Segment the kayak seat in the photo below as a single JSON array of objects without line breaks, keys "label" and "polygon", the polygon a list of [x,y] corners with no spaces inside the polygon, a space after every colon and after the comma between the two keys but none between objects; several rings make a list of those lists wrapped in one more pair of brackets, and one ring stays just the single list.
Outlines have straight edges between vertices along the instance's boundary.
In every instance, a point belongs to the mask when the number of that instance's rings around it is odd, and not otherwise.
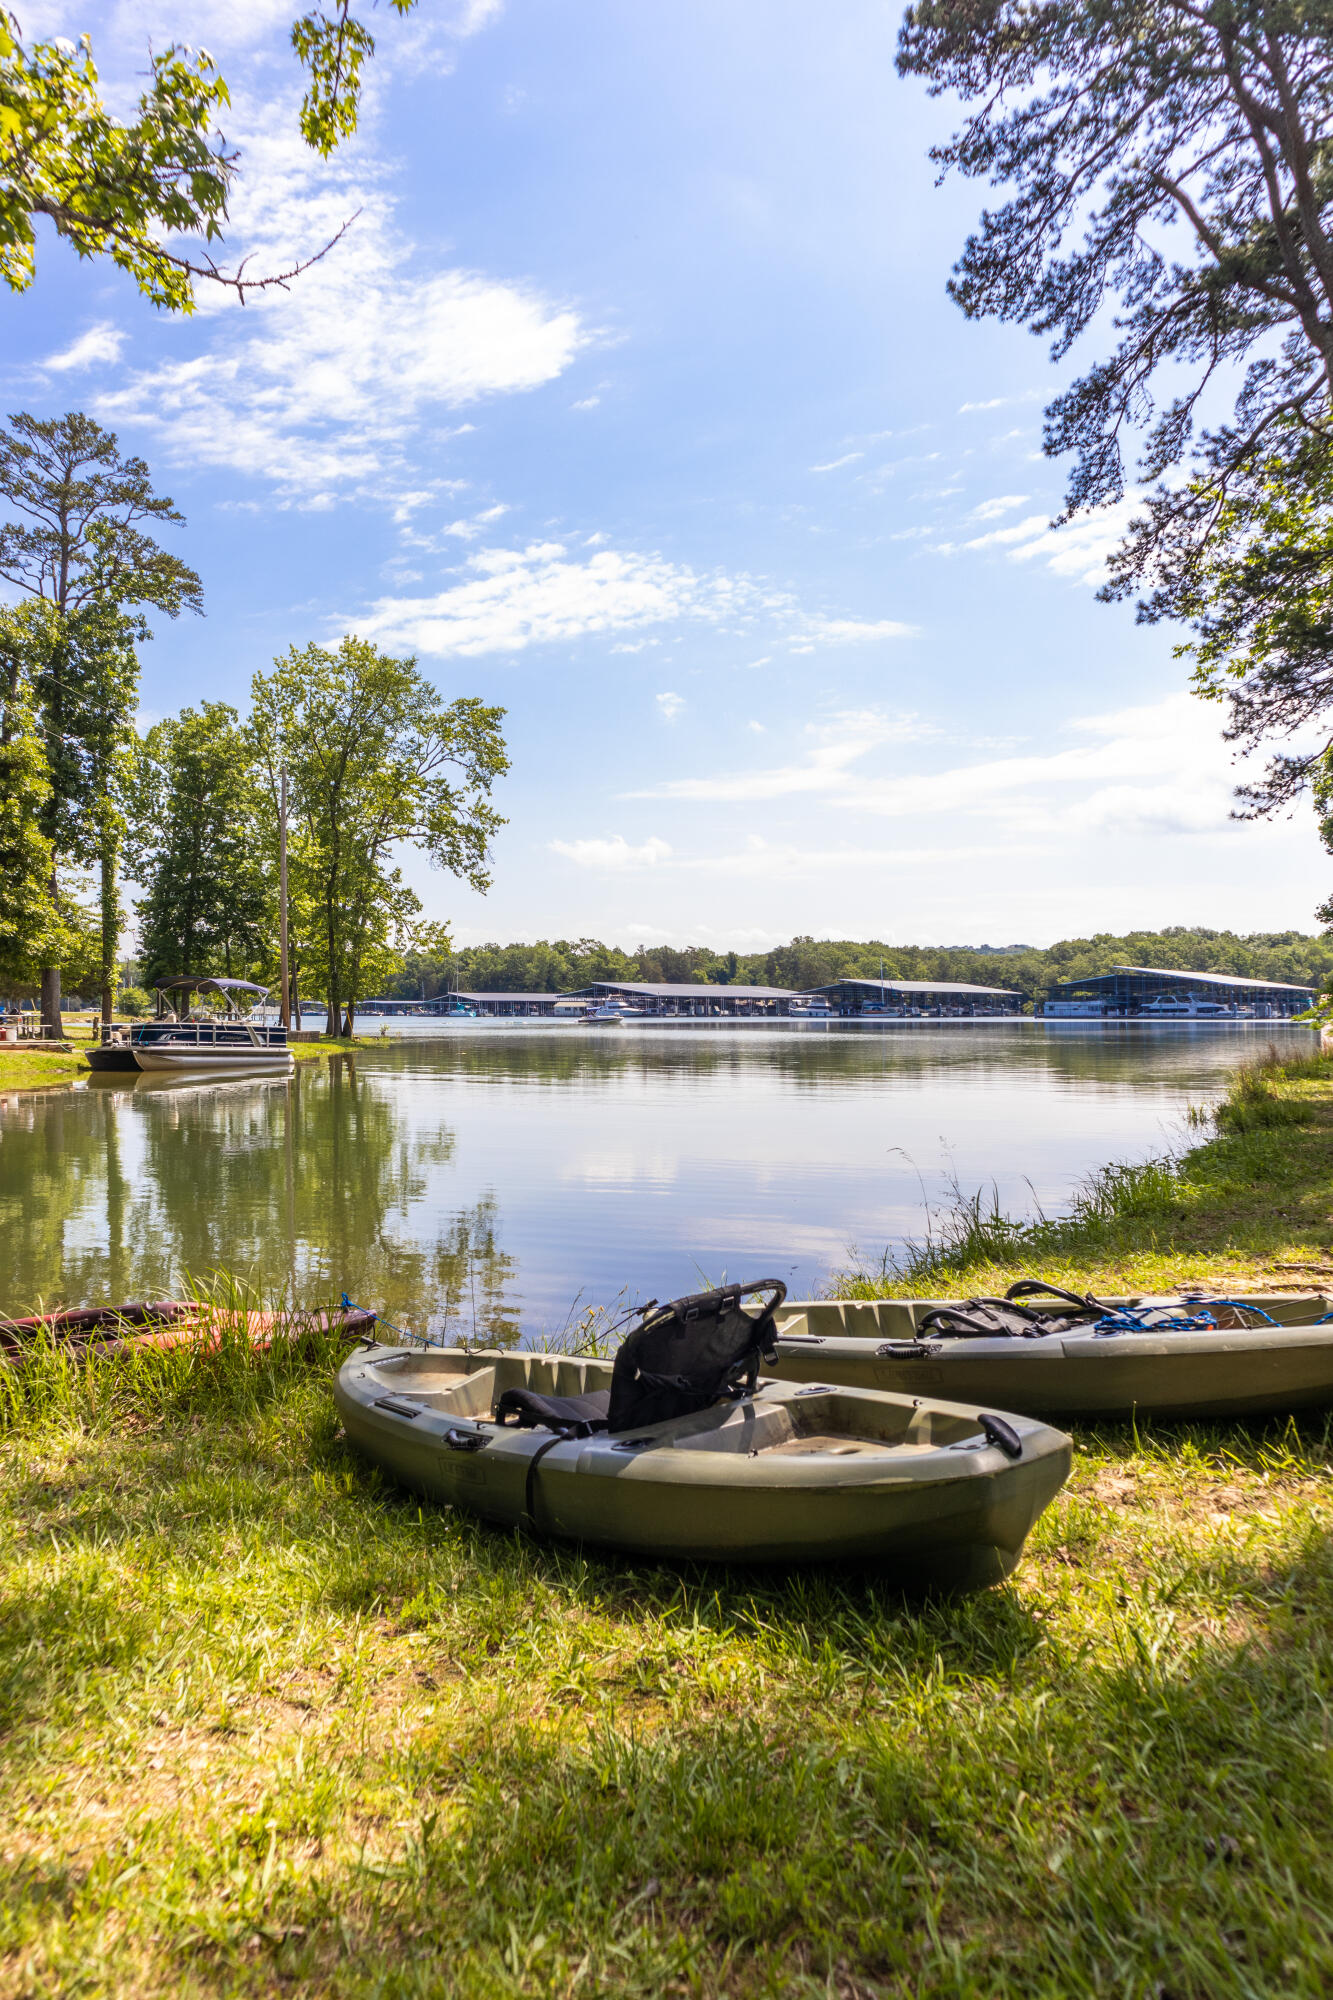
[{"label": "kayak seat", "polygon": [[[754,1394],[761,1359],[776,1353],[774,1315],[786,1297],[786,1286],[778,1280],[763,1280],[744,1285],[736,1284],[644,1308],[641,1324],[625,1337],[615,1355],[607,1427],[611,1433],[666,1423],[724,1401]],[[743,1300],[767,1294],[762,1311],[745,1310]]]},{"label": "kayak seat", "polygon": [[495,1420],[502,1425],[514,1418],[519,1428],[547,1428],[575,1438],[585,1438],[606,1429],[611,1392],[606,1390],[571,1396],[546,1395],[520,1386],[504,1390],[495,1405]]}]

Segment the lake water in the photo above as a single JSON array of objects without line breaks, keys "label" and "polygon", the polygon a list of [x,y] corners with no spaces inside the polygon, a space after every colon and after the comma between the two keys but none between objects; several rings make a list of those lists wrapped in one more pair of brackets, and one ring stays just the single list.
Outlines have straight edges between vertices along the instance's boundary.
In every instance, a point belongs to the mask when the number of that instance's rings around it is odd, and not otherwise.
[{"label": "lake water", "polygon": [[294,1078],[212,1081],[102,1075],[65,1090],[0,1094],[0,1311],[30,1311],[37,1302],[115,1302],[172,1293],[185,1275],[227,1269],[310,1301],[347,1292],[402,1322],[472,1335],[521,1327],[531,1339],[562,1326],[575,1304],[677,1295],[726,1278],[783,1277],[794,1296],[806,1295],[859,1252],[868,1261],[924,1231],[927,1205],[992,1182],[1010,1213],[1059,1210],[1083,1175],[1110,1159],[1141,1159],[1181,1143],[1187,1105],[1213,1100],[1231,1066],[1273,1041],[1298,1053],[1314,1045],[1309,1030],[1264,1026],[1039,1024],[1033,1022],[889,1028],[669,1028],[411,1024],[371,1050],[298,1066]]}]

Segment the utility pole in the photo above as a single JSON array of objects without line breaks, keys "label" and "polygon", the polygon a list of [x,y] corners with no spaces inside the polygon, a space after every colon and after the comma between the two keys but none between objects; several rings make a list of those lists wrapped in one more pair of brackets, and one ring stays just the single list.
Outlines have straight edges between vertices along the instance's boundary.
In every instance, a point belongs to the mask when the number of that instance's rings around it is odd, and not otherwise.
[{"label": "utility pole", "polygon": [[289,975],[287,841],[288,783],[286,764],[281,767],[279,824],[280,842],[280,1011],[282,1024],[287,1030],[291,1028],[291,993]]}]

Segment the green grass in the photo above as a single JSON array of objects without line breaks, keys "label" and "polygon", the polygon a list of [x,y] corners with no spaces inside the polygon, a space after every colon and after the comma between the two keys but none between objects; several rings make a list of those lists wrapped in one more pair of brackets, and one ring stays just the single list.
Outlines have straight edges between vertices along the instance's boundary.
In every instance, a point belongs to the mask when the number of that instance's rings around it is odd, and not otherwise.
[{"label": "green grass", "polygon": [[40,1088],[59,1083],[66,1083],[75,1076],[87,1072],[87,1061],[78,1053],[45,1052],[16,1046],[0,1046],[0,1090]]},{"label": "green grass", "polygon": [[1216,1110],[1192,1115],[1193,1124],[1213,1135],[1178,1157],[1106,1166],[1081,1186],[1064,1216],[1015,1219],[1001,1211],[993,1191],[957,1192],[951,1204],[932,1217],[926,1235],[899,1254],[859,1260],[829,1281],[829,1296],[996,1293],[1018,1276],[1032,1275],[1079,1289],[1166,1290],[1181,1284],[1289,1288],[1303,1280],[1318,1287],[1333,1281],[1333,1058],[1316,1055],[1292,1062],[1273,1051],[1237,1072]]},{"label": "green grass", "polygon": [[[909,1602],[867,1577],[635,1566],[532,1542],[399,1494],[349,1453],[328,1387],[340,1351],[331,1341],[282,1341],[260,1358],[226,1337],[217,1348],[78,1362],[50,1345],[0,1383],[0,1993],[47,1995],[629,1996],[688,1995],[1004,2000],[1243,2000],[1326,1995],[1333,1983],[1333,1431],[1328,1423],[1080,1432],[1070,1486],[1043,1518],[1011,1583],[957,1604]],[[1102,1179],[1075,1221],[1098,1260],[1146,1255],[1134,1231],[1171,1224],[1175,1256],[1227,1253],[1219,1203],[1256,1244],[1264,1226],[1252,1176],[1263,1162],[1296,1222],[1270,1222],[1274,1243],[1328,1247],[1333,1144],[1327,1070],[1261,1079],[1310,1115],[1226,1130],[1177,1171]],[[1077,1263],[1071,1235],[1048,1254]]]}]

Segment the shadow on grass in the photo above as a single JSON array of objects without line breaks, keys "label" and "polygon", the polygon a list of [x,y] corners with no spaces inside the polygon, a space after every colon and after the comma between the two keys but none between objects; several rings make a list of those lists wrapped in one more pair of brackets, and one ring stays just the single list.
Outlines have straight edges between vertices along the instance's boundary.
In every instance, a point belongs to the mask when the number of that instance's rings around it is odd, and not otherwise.
[{"label": "shadow on grass", "polygon": [[[1333,1550],[1317,1517],[1278,1561],[1225,1547],[1173,1556],[1170,1576],[1114,1614],[1099,1597],[1060,1624],[1039,1590],[1004,1588],[951,1604],[915,1604],[871,1577],[629,1565],[494,1530],[390,1490],[338,1440],[323,1386],[310,1381],[208,1422],[157,1412],[130,1436],[61,1434],[12,1452],[9,1541],[0,1622],[0,1752],[14,1784],[52,1789],[112,1746],[132,1770],[147,1711],[185,1687],[200,1655],[240,1659],[262,1634],[273,1660],[243,1698],[262,1696],[313,1620],[332,1654],[366,1635],[453,1675],[438,1710],[404,1683],[329,1699],[313,1771],[279,1738],[241,1796],[225,1736],[190,1807],[135,1795],[86,1870],[52,1860],[53,1836],[8,1850],[0,1875],[0,1953],[33,1951],[48,1969],[30,1990],[71,1991],[111,1935],[144,1958],[143,1990],[401,1996],[590,1992],[979,1995],[1326,1993],[1333,1971],[1333,1800],[1326,1743],[1333,1656]],[[1329,1428],[1318,1424],[1101,1433],[1083,1442],[1103,1455],[1322,1471]],[[1180,1615],[1180,1606],[1224,1600],[1262,1610],[1262,1635]]]}]

